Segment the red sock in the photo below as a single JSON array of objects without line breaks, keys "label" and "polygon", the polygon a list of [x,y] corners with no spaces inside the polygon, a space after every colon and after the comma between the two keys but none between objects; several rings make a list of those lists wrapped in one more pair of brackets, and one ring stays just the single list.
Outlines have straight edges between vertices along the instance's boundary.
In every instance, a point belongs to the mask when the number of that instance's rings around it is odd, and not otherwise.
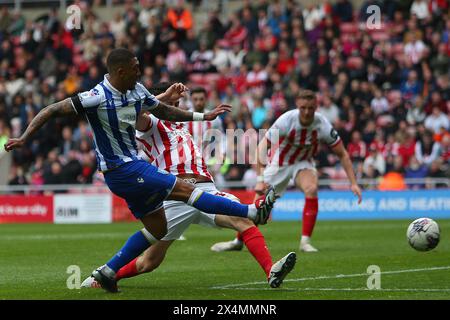
[{"label": "red sock", "polygon": [[237,239],[242,242],[243,240],[242,234],[238,232],[237,231],[236,238]]},{"label": "red sock", "polygon": [[254,257],[260,265],[268,277],[272,266],[272,259],[269,251],[266,245],[264,237],[256,226],[253,226],[246,230],[241,234],[243,240],[249,251]]},{"label": "red sock", "polygon": [[138,275],[136,263],[138,258],[136,258],[130,262],[119,270],[116,274],[116,279],[117,281],[123,278],[129,278]]},{"label": "red sock", "polygon": [[317,216],[318,212],[318,198],[306,198],[305,200],[305,204],[303,212],[302,234],[304,236],[306,236],[311,237],[316,221]]}]

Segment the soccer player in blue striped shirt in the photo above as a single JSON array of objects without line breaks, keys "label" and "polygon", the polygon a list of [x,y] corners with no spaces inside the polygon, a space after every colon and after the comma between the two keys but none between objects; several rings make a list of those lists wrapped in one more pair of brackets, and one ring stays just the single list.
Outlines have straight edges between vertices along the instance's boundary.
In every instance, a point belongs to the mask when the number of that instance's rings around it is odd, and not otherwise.
[{"label": "soccer player in blue striped shirt", "polygon": [[[274,190],[270,187],[266,195],[252,205],[243,205],[225,198],[204,192],[139,158],[135,137],[135,123],[141,112],[148,111],[160,119],[171,121],[191,121],[212,120],[222,113],[231,111],[231,106],[220,105],[210,112],[205,114],[194,113],[164,104],[154,96],[141,84],[137,82],[141,75],[138,60],[132,52],[126,49],[120,48],[111,51],[107,58],[107,73],[102,81],[92,89],[43,108],[33,119],[21,137],[9,139],[5,146],[6,151],[22,147],[38,129],[42,127],[49,119],[56,117],[82,115],[86,117],[93,131],[98,170],[104,174],[106,183],[113,193],[125,199],[133,215],[143,223],[147,232],[145,236],[140,230],[130,237],[122,249],[105,265],[94,271],[93,276],[106,291],[117,292],[117,284],[115,280],[115,273],[151,245],[162,239],[168,230],[163,205],[163,200],[173,200],[182,201],[204,212],[209,213],[246,217],[260,224],[266,224],[275,200]],[[167,95],[181,96],[186,89],[182,84],[175,84],[166,91]]]}]

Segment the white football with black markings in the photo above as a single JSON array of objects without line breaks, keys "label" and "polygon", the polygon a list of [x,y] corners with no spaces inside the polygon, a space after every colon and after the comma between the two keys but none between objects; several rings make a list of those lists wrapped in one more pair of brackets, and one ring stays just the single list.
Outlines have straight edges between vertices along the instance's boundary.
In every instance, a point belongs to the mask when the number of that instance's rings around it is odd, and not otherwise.
[{"label": "white football with black markings", "polygon": [[407,230],[407,235],[408,243],[415,249],[419,251],[428,251],[434,249],[438,245],[440,238],[440,232],[439,225],[433,220],[429,218],[420,218],[413,221],[409,226]]}]

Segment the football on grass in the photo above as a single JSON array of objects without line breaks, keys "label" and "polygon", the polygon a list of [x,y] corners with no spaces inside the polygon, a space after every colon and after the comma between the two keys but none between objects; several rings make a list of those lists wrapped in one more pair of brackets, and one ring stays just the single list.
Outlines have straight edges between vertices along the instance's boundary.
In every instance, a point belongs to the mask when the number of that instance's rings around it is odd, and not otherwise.
[{"label": "football on grass", "polygon": [[407,235],[408,243],[415,249],[419,251],[428,251],[434,249],[438,245],[440,238],[440,234],[439,225],[433,220],[429,218],[420,218],[413,221],[409,226],[407,230]]}]

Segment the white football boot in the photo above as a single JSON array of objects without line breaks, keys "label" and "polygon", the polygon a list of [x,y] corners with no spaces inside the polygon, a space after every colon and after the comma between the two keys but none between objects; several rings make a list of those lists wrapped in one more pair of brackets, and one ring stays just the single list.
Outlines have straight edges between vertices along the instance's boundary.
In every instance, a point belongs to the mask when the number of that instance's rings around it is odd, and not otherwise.
[{"label": "white football boot", "polygon": [[296,252],[291,252],[272,265],[269,276],[268,281],[270,287],[274,288],[278,288],[282,283],[285,277],[291,272],[294,267],[296,263]]},{"label": "white football boot", "polygon": [[81,285],[81,288],[101,288],[101,285],[91,276],[90,276],[84,280]]},{"label": "white football boot", "polygon": [[235,240],[230,241],[215,243],[211,248],[211,250],[215,252],[234,251],[238,251],[242,250],[243,246],[243,242],[237,239],[233,239]]}]

